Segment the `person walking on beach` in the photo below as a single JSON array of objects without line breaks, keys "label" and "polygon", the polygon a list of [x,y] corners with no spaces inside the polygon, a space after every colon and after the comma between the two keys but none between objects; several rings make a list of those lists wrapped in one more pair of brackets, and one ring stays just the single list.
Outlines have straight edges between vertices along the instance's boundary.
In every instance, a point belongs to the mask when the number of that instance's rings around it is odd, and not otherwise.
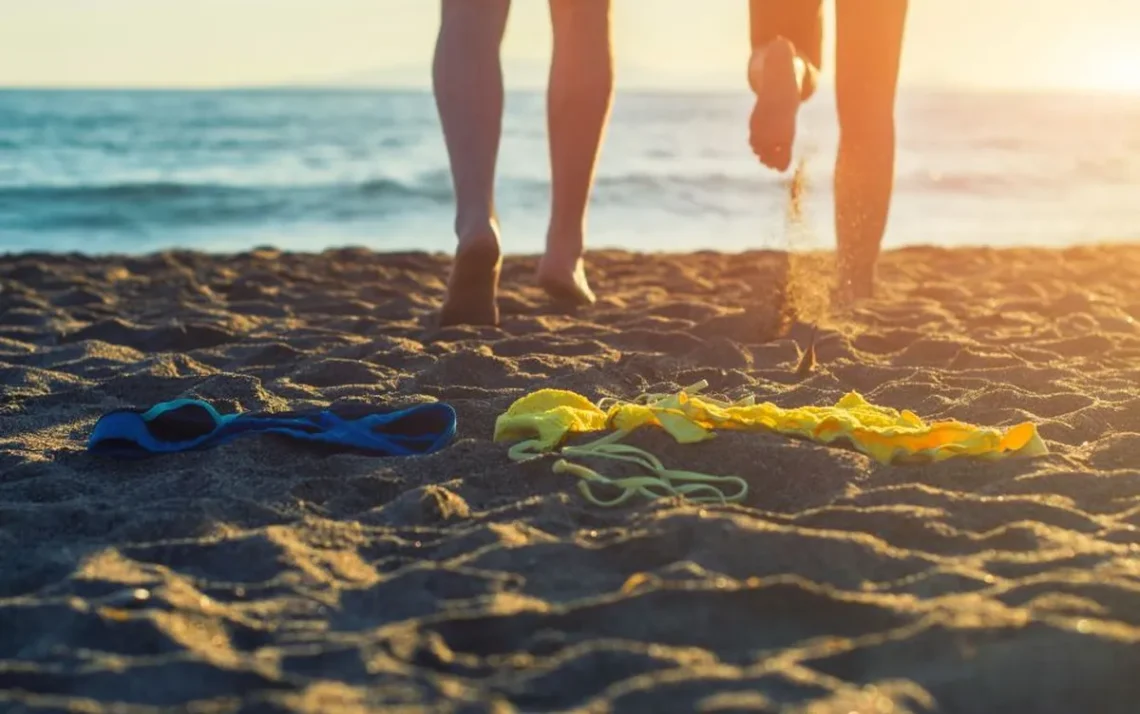
[{"label": "person walking on beach", "polygon": [[[893,187],[895,142],[894,108],[904,27],[908,6],[907,0],[837,0],[836,93],[840,137],[834,182],[839,282],[837,296],[843,303],[873,295],[875,266],[886,225]],[[816,90],[822,57],[822,0],[750,0],[751,54],[747,77],[757,100],[750,121],[750,144],[762,163],[780,172],[787,169],[791,160],[798,109]]]},{"label": "person walking on beach", "polygon": [[[496,294],[501,263],[500,230],[495,211],[494,179],[503,115],[504,94],[500,51],[511,0],[442,0],[440,27],[433,66],[433,87],[448,151],[456,199],[455,227],[458,243],[439,324],[497,324]],[[613,57],[611,45],[610,0],[549,0],[553,34],[553,54],[548,91],[548,125],[552,174],[552,206],[545,253],[538,266],[538,283],[558,302],[590,305],[596,300],[586,277],[583,261],[586,214],[599,150],[609,116],[613,92]]]}]

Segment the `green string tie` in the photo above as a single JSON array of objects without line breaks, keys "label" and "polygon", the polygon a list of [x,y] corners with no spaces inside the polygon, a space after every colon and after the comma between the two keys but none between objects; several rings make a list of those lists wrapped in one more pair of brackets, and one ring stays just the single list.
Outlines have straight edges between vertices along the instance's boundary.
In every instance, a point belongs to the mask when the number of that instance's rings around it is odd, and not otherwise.
[{"label": "green string tie", "polygon": [[[587,444],[563,447],[560,452],[563,457],[556,461],[552,469],[555,474],[568,474],[578,477],[578,487],[584,498],[598,507],[616,507],[638,494],[650,500],[679,496],[695,503],[727,504],[742,501],[748,493],[748,483],[738,476],[717,476],[684,470],[667,469],[659,459],[647,451],[630,445],[619,443],[630,431],[617,430]],[[607,458],[636,464],[649,473],[645,475],[611,478],[587,466],[570,462],[567,458],[587,458]],[[508,453],[512,460],[523,461],[542,456],[538,441],[531,440],[518,443],[511,447]],[[602,499],[594,494],[593,488],[598,483],[621,489],[622,493],[611,499]],[[736,486],[733,491],[728,492],[718,484]]]}]

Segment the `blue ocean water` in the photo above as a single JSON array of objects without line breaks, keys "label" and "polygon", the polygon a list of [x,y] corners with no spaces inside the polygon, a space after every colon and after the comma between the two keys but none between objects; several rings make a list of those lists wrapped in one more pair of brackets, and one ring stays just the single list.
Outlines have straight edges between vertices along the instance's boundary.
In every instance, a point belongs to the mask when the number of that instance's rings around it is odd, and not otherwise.
[{"label": "blue ocean water", "polygon": [[[247,91],[0,91],[0,252],[34,250],[134,253],[176,247],[230,252],[267,244],[303,251],[350,244],[385,250],[450,250],[453,244],[450,177],[434,104],[429,92],[369,90],[255,90]],[[896,196],[886,245],[1059,245],[1140,237],[1140,99],[1110,96],[973,94],[903,91],[898,110],[899,145]],[[801,219],[788,220],[789,179],[758,167],[746,145],[749,98],[744,95],[619,93],[601,162],[589,222],[590,246],[649,250],[805,248],[832,246],[831,171],[837,139],[833,98],[825,91],[804,111],[798,148],[804,186]],[[498,204],[508,252],[540,251],[550,204],[544,97],[539,93],[510,94],[499,165]]]}]

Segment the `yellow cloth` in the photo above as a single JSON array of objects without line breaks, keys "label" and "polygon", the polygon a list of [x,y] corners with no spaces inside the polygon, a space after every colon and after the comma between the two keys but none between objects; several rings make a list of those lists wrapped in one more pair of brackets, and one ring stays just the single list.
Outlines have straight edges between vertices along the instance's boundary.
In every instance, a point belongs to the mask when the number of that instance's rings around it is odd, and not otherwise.
[{"label": "yellow cloth", "polygon": [[1014,456],[1037,456],[1048,452],[1033,423],[1019,424],[1005,432],[955,421],[926,422],[913,413],[869,404],[860,394],[851,392],[833,406],[785,409],[769,403],[755,404],[750,399],[729,403],[697,395],[704,383],[670,395],[651,395],[641,403],[615,402],[606,411],[576,393],[545,388],[517,400],[496,422],[495,441],[527,440],[512,449],[513,454],[555,451],[570,434],[598,431],[611,427],[625,433],[649,424],[667,430],[680,443],[694,443],[714,438],[713,429],[764,431],[803,437],[826,445],[842,439],[881,463],[939,461],[958,456],[971,456],[990,460]]},{"label": "yellow cloth", "polygon": [[512,441],[532,439],[540,443],[543,451],[554,450],[569,434],[599,431],[607,429],[607,414],[584,397],[572,392],[560,390],[542,389],[520,398],[503,414],[497,418],[494,441]]},{"label": "yellow cloth", "polygon": [[[617,506],[637,494],[651,499],[669,496],[681,496],[698,503],[725,503],[743,500],[748,490],[747,482],[735,476],[716,476],[687,471],[666,469],[656,457],[641,449],[618,442],[627,432],[615,431],[588,444],[561,448],[562,457],[593,457],[633,463],[649,473],[645,475],[614,478],[607,477],[588,467],[560,458],[552,468],[558,474],[568,473],[579,478],[578,485],[584,497],[598,506]],[[495,441],[522,440],[510,448],[511,459],[521,460],[558,449],[569,434],[603,431],[610,421],[606,411],[573,392],[546,389],[535,392],[516,401],[496,422]],[[599,483],[615,487],[621,492],[612,499],[602,499],[593,493],[592,486]],[[720,484],[731,484],[736,488],[726,494]]]}]

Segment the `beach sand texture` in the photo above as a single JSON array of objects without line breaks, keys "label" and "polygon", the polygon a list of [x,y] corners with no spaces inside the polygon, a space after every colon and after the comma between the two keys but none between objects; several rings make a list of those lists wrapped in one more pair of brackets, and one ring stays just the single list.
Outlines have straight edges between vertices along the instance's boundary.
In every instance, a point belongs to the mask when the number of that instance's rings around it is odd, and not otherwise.
[{"label": "beach sand texture", "polygon": [[[812,282],[828,259],[819,256],[597,253],[589,259],[600,305],[575,315],[560,313],[532,285],[533,259],[506,261],[501,327],[432,329],[447,273],[447,257],[345,250],[299,256],[266,249],[228,257],[178,252],[139,257],[8,256],[0,264],[0,711],[150,712],[196,705],[195,711],[536,711],[1057,712],[1135,712],[1140,702],[1140,331],[1140,245],[1053,250],[906,249],[883,256],[879,299],[826,320]],[[583,502],[572,477],[552,475],[550,459],[515,465],[491,438],[495,418],[520,396],[540,387],[570,389],[593,399],[675,389],[704,378],[718,396],[753,394],[783,406],[832,403],[850,389],[888,406],[995,427],[1033,420],[1053,453],[1037,459],[886,467],[852,451],[762,434],[726,433],[699,445],[677,445],[659,430],[642,430],[628,439],[679,468],[745,477],[751,489],[744,505],[699,507],[672,500],[607,510]],[[181,397],[209,398],[223,411],[293,409],[355,399],[393,406],[445,399],[459,412],[459,437],[449,449],[425,458],[383,459],[325,453],[278,438],[252,435],[215,450],[125,462],[87,456],[84,441],[101,412]],[[793,310],[820,326],[817,368],[804,379],[794,369],[811,328]],[[790,263],[795,306],[780,298]]]}]

